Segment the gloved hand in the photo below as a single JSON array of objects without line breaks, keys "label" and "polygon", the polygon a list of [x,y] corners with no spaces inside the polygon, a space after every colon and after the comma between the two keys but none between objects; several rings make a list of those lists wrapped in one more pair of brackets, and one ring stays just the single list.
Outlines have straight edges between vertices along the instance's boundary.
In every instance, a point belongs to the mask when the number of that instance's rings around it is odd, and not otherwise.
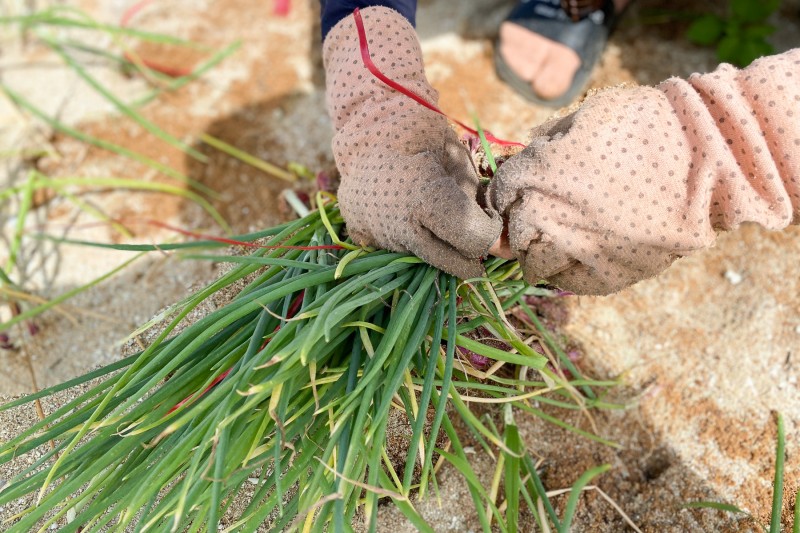
[{"label": "gloved hand", "polygon": [[718,230],[730,230],[749,220],[772,230],[800,222],[800,103],[800,48],[781,55],[763,58],[742,71],[723,64],[713,73],[669,80],[655,88],[609,89],[589,97],[577,112],[534,129],[532,144],[504,164],[490,185],[489,198],[494,207],[508,219],[510,249],[521,262],[526,279],[532,283],[542,279],[579,294],[609,294],[662,271],[676,259],[713,244]]},{"label": "gloved hand", "polygon": [[[469,154],[445,119],[378,81],[363,65],[353,15],[338,23],[326,37],[323,50],[327,81],[327,104],[336,132],[331,146],[342,178],[338,194],[339,204],[352,240],[357,243],[413,253],[434,266],[463,278],[480,276],[484,272],[481,261],[502,230],[502,221],[498,214],[479,206],[480,183]],[[361,11],[373,61],[383,73],[435,105],[439,96],[425,78],[421,52],[415,30],[399,13],[385,7],[369,7]]]}]

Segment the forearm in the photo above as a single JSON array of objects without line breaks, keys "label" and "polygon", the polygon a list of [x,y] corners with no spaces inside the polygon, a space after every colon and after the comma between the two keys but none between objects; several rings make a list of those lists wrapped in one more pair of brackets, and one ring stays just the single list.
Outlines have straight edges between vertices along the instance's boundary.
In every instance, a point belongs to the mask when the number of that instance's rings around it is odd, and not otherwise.
[{"label": "forearm", "polygon": [[415,19],[417,0],[321,0],[321,23],[322,37],[323,42],[332,28],[339,22],[351,14],[357,8],[361,9],[373,6],[382,6],[390,8],[398,12],[402,15],[410,22],[412,26],[415,25]]}]

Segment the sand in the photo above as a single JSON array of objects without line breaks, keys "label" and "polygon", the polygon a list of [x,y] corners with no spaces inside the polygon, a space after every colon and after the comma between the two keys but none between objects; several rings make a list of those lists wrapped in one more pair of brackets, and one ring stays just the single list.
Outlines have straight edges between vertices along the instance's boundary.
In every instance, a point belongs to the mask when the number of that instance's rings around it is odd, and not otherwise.
[{"label": "sand", "polygon": [[[680,261],[661,276],[606,298],[570,297],[557,312],[568,317],[560,329],[581,350],[580,368],[597,378],[622,378],[613,396],[629,408],[595,414],[600,435],[619,443],[619,449],[595,444],[520,412],[516,418],[529,449],[545,460],[544,482],[550,490],[569,487],[587,468],[609,462],[614,468],[596,483],[643,531],[754,531],[770,517],[776,410],[786,418],[788,446],[784,524],[788,529],[790,508],[800,484],[800,287],[800,229],[774,233],[747,226],[720,239],[715,247]],[[265,0],[178,0],[151,5],[132,21],[137,27],[192,38],[217,47],[241,40],[241,47],[211,74],[142,108],[142,113],[177,137],[196,144],[211,159],[207,165],[188,158],[120,116],[39,45],[4,32],[0,60],[3,82],[82,130],[162,161],[219,191],[214,205],[239,233],[282,221],[279,193],[287,184],[197,143],[204,131],[276,164],[299,163],[315,171],[332,171],[330,122],[325,113],[315,2],[293,2],[288,18],[275,17]],[[0,397],[13,397],[33,390],[28,360],[39,387],[56,384],[119,357],[121,340],[156,312],[217,275],[214,265],[180,260],[175,254],[151,254],[111,279],[35,321],[39,332],[34,336],[19,328],[11,332],[17,350],[0,350]],[[463,119],[474,109],[497,136],[524,140],[529,129],[549,117],[553,111],[529,105],[498,80],[492,68],[492,38],[507,2],[420,1],[419,29],[430,80],[441,93],[441,107]],[[643,0],[632,7],[593,75],[593,86],[657,82],[669,76],[713,69],[714,51],[693,46],[684,41],[679,14],[696,3]],[[130,239],[80,213],[64,199],[43,197],[28,226],[54,234],[107,242],[162,242],[176,235],[143,222],[152,218],[177,226],[211,232],[221,231],[199,206],[175,196],[109,190],[87,193],[84,198],[129,224],[135,235]],[[47,149],[51,153],[39,159],[0,159],[0,186],[21,183],[33,167],[51,176],[114,176],[173,183],[147,168],[53,132],[0,98],[0,138],[3,147]],[[30,240],[23,250],[25,287],[47,299],[85,283],[122,263],[130,254]],[[416,504],[437,531],[479,531],[465,486],[453,469],[445,467],[440,474],[441,499]],[[581,497],[575,531],[626,531],[622,516],[595,490]],[[126,100],[144,93],[144,81],[93,59],[90,70]],[[777,23],[776,45],[785,50],[800,45],[799,2],[786,2]],[[138,44],[140,54],[174,66],[192,66],[206,58],[201,52]],[[0,414],[0,440],[8,439],[37,418],[31,407]],[[129,2],[76,2],[102,21],[116,22]],[[754,519],[717,511],[682,508],[683,503],[700,499],[732,503],[754,515]],[[380,514],[380,531],[413,531],[392,505],[384,505]],[[473,459],[488,484],[494,465],[477,447]],[[14,226],[0,206],[0,233],[7,238]],[[589,423],[578,415],[550,411],[584,428]],[[44,403],[47,412],[66,399],[62,397]],[[11,474],[0,466],[0,479]]]}]

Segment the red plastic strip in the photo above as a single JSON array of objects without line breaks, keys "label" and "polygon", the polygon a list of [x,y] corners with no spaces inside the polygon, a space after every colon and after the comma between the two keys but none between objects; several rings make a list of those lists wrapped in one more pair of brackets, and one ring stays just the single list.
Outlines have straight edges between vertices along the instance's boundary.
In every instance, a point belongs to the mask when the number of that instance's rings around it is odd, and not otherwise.
[{"label": "red plastic strip", "polygon": [[[412,91],[384,75],[372,61],[368,45],[365,28],[360,14],[360,10],[356,8],[353,13],[357,29],[362,60],[366,68],[377,78],[385,84],[408,97],[423,106],[447,118],[461,127],[474,135],[478,136],[478,131],[455,119],[449,116],[436,106],[430,103]],[[505,146],[516,146],[525,147],[524,144],[512,141],[508,141],[497,138],[488,131],[484,129],[484,134],[489,142]]]},{"label": "red plastic strip", "polygon": [[[142,58],[138,60],[149,69],[174,78],[187,76],[192,74],[194,70],[180,67],[172,67]],[[131,63],[135,63],[135,60],[130,52],[125,52],[124,58]]]},{"label": "red plastic strip", "polygon": [[[166,75],[174,78],[186,76],[191,74],[194,70],[178,67],[172,67],[142,58],[138,60],[149,69]],[[142,0],[135,3],[124,12],[120,20],[120,27],[128,27],[132,19],[153,0]],[[131,63],[136,63],[131,53],[125,51],[124,58]]]},{"label": "red plastic strip", "polygon": [[125,11],[123,15],[120,20],[120,26],[125,27],[129,24],[131,19],[150,3],[153,1],[151,0],[142,0],[137,2]]}]

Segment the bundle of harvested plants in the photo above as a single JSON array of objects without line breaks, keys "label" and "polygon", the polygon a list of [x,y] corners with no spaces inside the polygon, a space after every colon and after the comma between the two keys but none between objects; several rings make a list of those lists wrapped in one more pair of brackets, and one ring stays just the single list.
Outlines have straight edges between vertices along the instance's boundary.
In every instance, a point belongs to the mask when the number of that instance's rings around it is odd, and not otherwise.
[{"label": "bundle of harvested plants", "polygon": [[[12,533],[44,530],[56,523],[61,531],[212,531],[254,531],[266,524],[275,531],[293,526],[305,531],[348,530],[358,511],[374,529],[379,498],[390,498],[420,530],[431,530],[414,507],[412,495],[424,498],[435,479],[436,457],[451,462],[466,478],[481,522],[487,529],[494,520],[504,530],[515,530],[522,500],[539,521],[563,526],[551,508],[532,461],[521,443],[509,408],[502,433],[490,419],[481,419],[468,408],[469,401],[513,404],[537,414],[527,399],[552,393],[574,408],[592,407],[596,401],[590,386],[604,386],[561,373],[557,346],[551,343],[553,367],[524,340],[506,318],[505,310],[524,303],[525,295],[543,292],[522,282],[518,265],[495,258],[487,262],[487,278],[461,282],[409,255],[359,248],[342,239],[343,223],[335,203],[318,196],[319,209],[298,220],[237,239],[253,247],[250,255],[190,255],[234,264],[224,276],[169,309],[155,340],[141,352],[74,380],[6,404],[0,410],[8,410],[68,388],[77,388],[80,394],[0,448],[0,465],[30,453],[35,458],[0,490],[0,506],[28,496],[29,505],[4,525]],[[497,461],[505,480],[505,504],[497,506],[497,492],[484,489],[470,466],[452,420],[464,425]],[[402,409],[412,429],[404,469],[395,468],[387,455],[387,423],[391,409]],[[242,284],[250,280],[229,303],[186,326],[186,317],[212,295]],[[127,250],[187,250],[222,246],[217,239],[156,246],[114,245]],[[488,370],[471,365],[476,356],[490,362]],[[526,369],[538,370],[541,380],[528,381]],[[231,507],[246,487],[246,504]]]}]

